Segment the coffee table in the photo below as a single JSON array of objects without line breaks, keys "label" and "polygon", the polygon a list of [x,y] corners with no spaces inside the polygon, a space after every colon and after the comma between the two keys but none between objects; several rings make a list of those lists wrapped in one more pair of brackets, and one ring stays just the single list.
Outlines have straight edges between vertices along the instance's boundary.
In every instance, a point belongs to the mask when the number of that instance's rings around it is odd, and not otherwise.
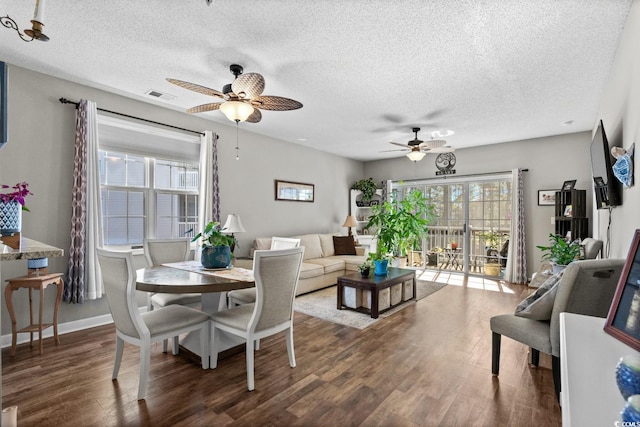
[{"label": "coffee table", "polygon": [[[337,306],[339,310],[347,308],[370,314],[372,318],[378,318],[380,313],[384,312],[400,304],[416,298],[416,279],[414,270],[390,267],[387,276],[376,276],[371,273],[369,277],[363,277],[357,272],[342,276],[337,278]],[[348,298],[349,304],[345,303]]]}]

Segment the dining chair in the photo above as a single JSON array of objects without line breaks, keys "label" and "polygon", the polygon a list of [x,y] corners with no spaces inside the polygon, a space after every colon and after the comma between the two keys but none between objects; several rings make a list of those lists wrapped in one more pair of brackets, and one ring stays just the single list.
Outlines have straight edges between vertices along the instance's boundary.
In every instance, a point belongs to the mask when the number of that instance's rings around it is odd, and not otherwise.
[{"label": "dining chair", "polygon": [[[233,307],[239,305],[255,303],[256,299],[256,292],[255,288],[249,288],[229,292],[227,295],[229,303],[229,307]],[[293,238],[273,237],[271,243],[270,250],[278,250],[283,249],[296,248],[300,246],[300,239]]]},{"label": "dining chair", "polygon": [[115,252],[97,248],[98,259],[103,275],[103,282],[107,299],[116,329],[116,353],[112,379],[116,381],[120,366],[125,342],[136,345],[140,347],[140,368],[138,392],[138,400],[144,399],[146,392],[150,361],[152,343],[173,338],[175,355],[178,348],[177,344],[179,335],[200,329],[202,369],[209,369],[210,331],[210,320],[209,315],[200,311],[179,305],[173,305],[140,314],[135,295],[136,277],[131,252]]},{"label": "dining chair", "polygon": [[216,368],[220,341],[220,330],[246,339],[246,362],[248,391],[254,390],[254,341],[284,331],[286,332],[286,344],[290,367],[296,367],[293,337],[293,304],[304,252],[304,247],[276,250],[260,250],[254,252],[254,273],[256,288],[256,303],[242,305],[211,314],[211,369]]},{"label": "dining chair", "polygon": [[[185,261],[189,258],[191,250],[189,238],[181,238],[179,239],[145,239],[143,244],[146,261],[149,266],[159,265],[166,263]],[[191,307],[197,307],[201,302],[201,295],[197,293],[186,293],[182,294],[174,293],[149,293],[147,307],[150,312],[153,309],[175,304],[184,305]]]}]

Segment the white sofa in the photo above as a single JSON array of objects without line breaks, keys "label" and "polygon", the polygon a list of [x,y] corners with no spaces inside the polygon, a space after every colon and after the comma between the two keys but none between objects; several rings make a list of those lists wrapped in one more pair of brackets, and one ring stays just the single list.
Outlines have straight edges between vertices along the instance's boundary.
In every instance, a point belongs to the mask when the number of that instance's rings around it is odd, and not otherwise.
[{"label": "white sofa", "polygon": [[[301,240],[300,245],[305,248],[303,261],[296,296],[336,284],[337,278],[351,272],[358,271],[357,266],[366,260],[364,248],[356,247],[356,255],[335,255],[333,236],[342,236],[337,232],[336,234],[309,234],[297,236],[290,236]],[[250,258],[255,250],[268,250],[271,246],[271,237],[265,238],[256,238],[250,251]],[[239,259],[233,262],[238,267],[252,269],[252,259]]]}]

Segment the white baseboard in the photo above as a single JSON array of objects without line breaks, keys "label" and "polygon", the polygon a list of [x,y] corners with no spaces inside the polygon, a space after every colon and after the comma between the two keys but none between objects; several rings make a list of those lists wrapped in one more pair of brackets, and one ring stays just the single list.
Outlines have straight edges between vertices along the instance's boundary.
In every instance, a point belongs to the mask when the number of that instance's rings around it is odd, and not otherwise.
[{"label": "white baseboard", "polygon": [[[113,319],[110,313],[104,315],[58,324],[58,336],[65,334],[95,327],[113,323]],[[3,348],[11,346],[12,336],[10,335],[1,335],[1,347]],[[24,343],[29,342],[30,336],[28,333],[19,333],[17,336],[17,345]],[[43,338],[53,337],[53,328],[49,327],[43,331]],[[142,313],[147,311],[146,307],[140,307],[139,310]],[[34,341],[38,339],[38,333],[35,331]]]}]

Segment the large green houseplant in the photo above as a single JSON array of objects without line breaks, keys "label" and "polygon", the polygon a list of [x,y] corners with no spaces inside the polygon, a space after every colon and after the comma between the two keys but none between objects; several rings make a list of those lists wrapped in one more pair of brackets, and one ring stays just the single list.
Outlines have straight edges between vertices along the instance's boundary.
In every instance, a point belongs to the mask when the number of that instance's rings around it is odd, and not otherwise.
[{"label": "large green houseplant", "polygon": [[561,236],[556,234],[549,234],[550,243],[549,246],[544,246],[538,245],[537,248],[543,251],[542,259],[552,261],[555,265],[562,266],[566,266],[573,261],[579,258],[580,254],[580,243],[576,240],[568,242]]},{"label": "large green houseplant", "polygon": [[[407,193],[402,200],[385,201],[380,205],[374,205],[371,209],[371,215],[365,229],[374,229],[376,237],[376,251],[369,256],[373,261],[383,265],[395,256],[403,257],[407,256],[407,251],[419,245],[427,234],[429,225],[435,217],[435,209],[420,190],[414,190]],[[376,267],[376,274],[383,272]]]},{"label": "large green houseplant", "polygon": [[234,236],[223,234],[220,228],[220,223],[211,221],[206,225],[204,230],[196,235],[191,241],[195,241],[202,238],[201,247],[202,245],[201,258],[201,262],[204,268],[228,268],[231,264],[231,260],[232,256],[231,247],[235,242]]}]

